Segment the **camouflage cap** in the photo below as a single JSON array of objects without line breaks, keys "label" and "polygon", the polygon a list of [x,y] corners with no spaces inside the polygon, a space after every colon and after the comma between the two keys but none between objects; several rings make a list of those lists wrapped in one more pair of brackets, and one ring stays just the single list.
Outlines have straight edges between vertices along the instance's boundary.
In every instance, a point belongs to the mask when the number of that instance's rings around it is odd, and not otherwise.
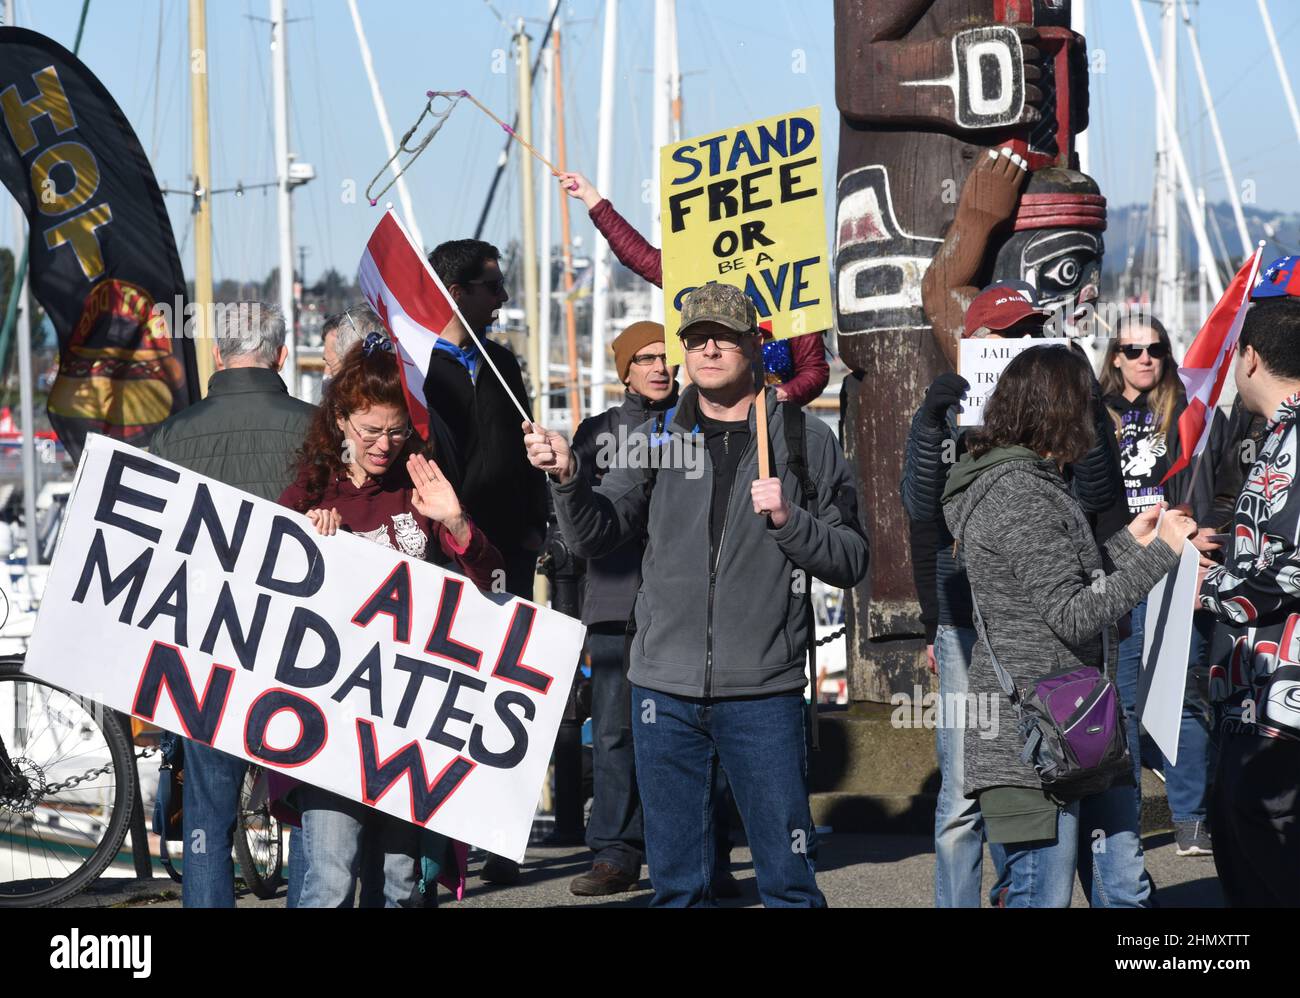
[{"label": "camouflage cap", "polygon": [[732,285],[710,282],[693,290],[682,299],[681,318],[678,335],[684,335],[692,325],[708,322],[716,323],[736,332],[757,333],[757,315],[755,305],[743,290]]}]

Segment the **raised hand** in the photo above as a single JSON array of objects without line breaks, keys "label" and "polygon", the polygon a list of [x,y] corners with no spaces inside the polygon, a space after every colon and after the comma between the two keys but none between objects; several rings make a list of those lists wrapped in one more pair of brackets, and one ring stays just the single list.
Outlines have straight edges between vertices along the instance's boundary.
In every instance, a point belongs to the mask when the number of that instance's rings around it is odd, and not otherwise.
[{"label": "raised hand", "polygon": [[330,509],[316,508],[309,511],[305,514],[320,535],[325,536],[333,536],[342,525],[342,518],[336,509]]},{"label": "raised hand", "polygon": [[989,149],[985,155],[978,157],[964,185],[958,207],[958,216],[966,220],[966,224],[979,224],[988,229],[1014,216],[1021,190],[1027,175],[1027,163],[1007,147],[999,149]]},{"label": "raised hand", "polygon": [[419,454],[413,454],[408,458],[407,467],[413,485],[412,504],[418,512],[448,529],[459,544],[464,544],[468,539],[468,527],[461,504],[452,486],[441,472],[436,463]]},{"label": "raised hand", "polygon": [[532,466],[545,472],[561,484],[567,482],[576,471],[576,461],[572,453],[569,442],[557,431],[547,430],[538,423],[525,421],[521,424],[524,431],[524,443],[529,461]]},{"label": "raised hand", "polygon": [[562,189],[565,193],[582,201],[590,211],[602,200],[602,196],[587,179],[583,174],[571,172],[557,174],[557,179]]}]

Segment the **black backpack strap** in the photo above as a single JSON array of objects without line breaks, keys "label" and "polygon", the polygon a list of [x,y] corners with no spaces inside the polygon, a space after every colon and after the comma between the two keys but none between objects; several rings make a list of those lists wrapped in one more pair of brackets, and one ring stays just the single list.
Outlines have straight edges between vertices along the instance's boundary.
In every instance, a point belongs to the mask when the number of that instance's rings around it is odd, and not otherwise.
[{"label": "black backpack strap", "polygon": [[[815,513],[817,502],[817,488],[809,472],[807,460],[806,427],[806,415],[802,407],[790,401],[781,403],[788,467],[795,475],[799,483],[801,504],[807,511]],[[814,750],[819,750],[818,695],[816,618],[813,602],[811,580],[807,581],[806,618],[808,638],[807,650],[812,694],[809,705],[809,727],[811,746]]]}]

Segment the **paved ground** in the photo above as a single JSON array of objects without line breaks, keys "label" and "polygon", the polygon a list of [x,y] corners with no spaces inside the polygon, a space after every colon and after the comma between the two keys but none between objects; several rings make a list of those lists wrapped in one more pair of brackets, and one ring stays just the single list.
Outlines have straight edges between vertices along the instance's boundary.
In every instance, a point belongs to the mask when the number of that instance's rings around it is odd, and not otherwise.
[{"label": "paved ground", "polygon": [[[825,839],[819,859],[818,880],[832,907],[930,907],[932,903],[933,847],[929,837],[852,834],[832,834]],[[588,867],[589,855],[583,848],[538,848],[529,850],[520,884],[509,888],[492,887],[477,881],[480,857],[471,856],[471,876],[465,901],[453,907],[550,907],[554,906],[645,907],[649,901],[648,882],[643,878],[641,890],[605,899],[581,899],[568,894],[567,883]],[[1171,834],[1147,836],[1147,866],[1160,888],[1159,899],[1164,907],[1218,907],[1223,904],[1211,858],[1177,858]],[[179,890],[170,880],[158,879],[151,881],[103,880],[92,890],[69,902],[73,906],[147,905],[153,907],[180,907]],[[732,865],[747,894],[727,906],[753,906],[759,903],[747,849],[736,849]],[[283,889],[278,898],[264,902],[247,893],[239,898],[239,907],[284,907]],[[992,886],[991,863],[985,862],[985,887]],[[1075,906],[1087,904],[1076,885]]]}]

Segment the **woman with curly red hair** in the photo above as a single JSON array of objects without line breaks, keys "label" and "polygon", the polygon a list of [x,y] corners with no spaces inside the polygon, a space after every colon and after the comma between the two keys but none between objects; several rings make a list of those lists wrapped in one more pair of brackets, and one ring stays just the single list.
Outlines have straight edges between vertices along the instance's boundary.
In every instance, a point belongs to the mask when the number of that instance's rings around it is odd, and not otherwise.
[{"label": "woman with curly red hair", "polygon": [[[329,384],[300,451],[296,480],[279,498],[280,503],[307,515],[320,534],[331,535],[342,529],[418,559],[441,564],[465,574],[479,589],[501,588],[505,566],[499,553],[465,514],[454,489],[431,454],[422,453],[410,423],[397,360],[388,337],[373,332],[347,352],[337,375]],[[422,907],[419,883],[420,828],[319,788],[301,785],[294,792],[294,801],[301,813],[305,870],[299,907],[350,907],[365,849],[379,849],[383,855],[384,904],[388,907]]]}]

